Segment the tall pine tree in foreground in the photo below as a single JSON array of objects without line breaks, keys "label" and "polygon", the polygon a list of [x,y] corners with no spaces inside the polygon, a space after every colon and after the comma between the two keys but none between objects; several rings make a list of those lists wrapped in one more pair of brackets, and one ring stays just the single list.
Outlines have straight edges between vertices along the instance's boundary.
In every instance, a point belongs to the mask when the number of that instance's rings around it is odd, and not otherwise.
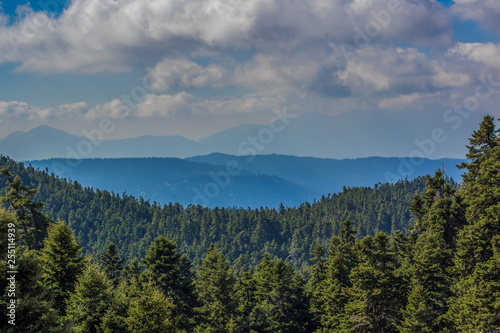
[{"label": "tall pine tree in foreground", "polygon": [[322,311],[320,319],[322,328],[322,332],[342,332],[341,323],[345,321],[345,307],[350,299],[350,289],[352,286],[349,276],[352,270],[357,264],[358,259],[355,252],[355,233],[352,229],[352,223],[349,219],[343,222],[343,227],[339,235],[332,237],[332,239],[328,254],[325,279],[323,283],[324,294],[318,296],[320,297],[315,302],[320,303]]},{"label": "tall pine tree in foreground", "polygon": [[454,303],[449,312],[449,317],[455,325],[456,329],[463,331],[489,331],[500,328],[500,306],[498,300],[500,293],[500,275],[498,259],[498,238],[500,234],[500,139],[496,130],[493,117],[486,116],[470,140],[469,151],[467,155],[468,162],[464,162],[460,167],[467,170],[463,176],[464,188],[462,192],[467,208],[466,213],[468,224],[459,234],[457,241],[457,249],[454,261],[457,281],[453,287],[455,295]]},{"label": "tall pine tree in foreground", "polygon": [[84,266],[84,258],[81,254],[81,248],[77,243],[74,237],[73,232],[64,222],[60,221],[55,224],[48,227],[48,235],[44,242],[44,247],[41,252],[40,258],[44,271],[42,278],[44,282],[53,294],[55,302],[55,308],[61,312],[61,316],[65,314],[66,305],[66,301],[74,290],[78,276],[81,273]]},{"label": "tall pine tree in foreground", "polygon": [[218,332],[223,333],[235,330],[237,305],[235,295],[235,279],[227,261],[225,261],[224,256],[212,245],[197,272],[198,278],[196,284],[198,296],[201,303],[199,310],[201,323],[198,326],[197,330],[201,332]]},{"label": "tall pine tree in foreground", "polygon": [[165,296],[171,299],[174,306],[172,310],[172,314],[176,325],[183,329],[189,329],[194,323],[194,309],[197,305],[193,275],[191,268],[191,264],[185,255],[177,253],[176,248],[176,244],[162,236],[158,236],[152,243],[143,261],[147,269],[143,273],[143,282],[148,283],[150,279],[157,288],[163,292]]},{"label": "tall pine tree in foreground", "polygon": [[403,312],[403,321],[400,327],[400,332],[431,332],[440,331],[450,326],[445,317],[449,304],[451,277],[449,271],[453,263],[452,259],[455,248],[456,235],[465,223],[464,209],[459,198],[443,176],[442,170],[437,170],[434,177],[428,177],[426,191],[421,195],[416,195],[412,204],[412,213],[416,216],[417,220],[411,230],[413,240],[411,253],[403,264],[404,272],[410,283],[410,288],[407,305]]},{"label": "tall pine tree in foreground", "polygon": [[358,243],[358,255],[360,259],[359,265],[353,268],[349,277],[352,284],[350,291],[351,299],[345,308],[346,315],[345,320],[341,325],[344,332],[397,332],[397,326],[399,322],[399,312],[403,304],[401,294],[403,281],[396,274],[397,265],[395,253],[390,248],[390,237],[383,232],[379,232],[375,237],[367,236]]},{"label": "tall pine tree in foreground", "polygon": [[102,321],[106,312],[112,303],[112,283],[104,272],[102,272],[98,264],[89,262],[79,277],[74,291],[68,299],[67,314],[66,318],[73,323],[73,332],[79,332],[94,333],[101,332]]},{"label": "tall pine tree in foreground", "polygon": [[312,316],[309,311],[309,303],[305,291],[305,283],[301,277],[295,273],[293,267],[279,259],[271,260],[267,252],[258,267],[258,272],[256,276],[257,287],[256,292],[257,305],[256,309],[262,316],[259,331],[270,332],[309,332],[312,328]]}]

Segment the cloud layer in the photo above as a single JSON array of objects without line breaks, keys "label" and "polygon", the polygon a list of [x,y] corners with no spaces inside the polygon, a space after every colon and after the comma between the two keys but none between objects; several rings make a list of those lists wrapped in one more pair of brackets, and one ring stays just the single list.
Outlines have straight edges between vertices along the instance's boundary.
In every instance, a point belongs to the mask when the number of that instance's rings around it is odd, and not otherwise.
[{"label": "cloud layer", "polygon": [[15,73],[48,76],[60,74],[85,75],[136,70],[144,73],[135,87],[119,96],[110,96],[108,101],[97,105],[78,102],[45,108],[6,99],[0,102],[0,123],[17,119],[35,122],[57,118],[80,119],[87,122],[105,117],[114,119],[131,118],[157,118],[172,119],[212,115],[264,113],[285,105],[299,113],[313,111],[335,114],[361,109],[370,110],[427,109],[431,104],[437,109],[447,106],[454,99],[465,97],[473,92],[479,75],[500,73],[500,45],[493,43],[456,43],[452,25],[454,19],[475,20],[487,29],[500,33],[500,6],[496,0],[458,0],[450,7],[443,7],[435,0],[181,0],[73,0],[60,15],[32,11],[28,6],[19,7],[17,19],[13,23],[0,13],[0,64],[13,64]]}]

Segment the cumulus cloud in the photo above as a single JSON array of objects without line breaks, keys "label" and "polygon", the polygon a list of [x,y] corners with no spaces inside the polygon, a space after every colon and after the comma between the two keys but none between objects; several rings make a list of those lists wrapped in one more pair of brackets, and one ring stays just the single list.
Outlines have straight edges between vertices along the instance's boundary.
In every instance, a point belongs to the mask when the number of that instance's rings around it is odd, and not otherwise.
[{"label": "cumulus cloud", "polygon": [[427,55],[414,48],[395,48],[367,47],[354,53],[344,69],[337,71],[335,75],[341,83],[349,88],[353,94],[394,93],[425,92],[446,88],[463,86],[471,82],[470,76],[460,68],[448,65],[444,59],[436,60],[429,59]]},{"label": "cumulus cloud", "polygon": [[[398,42],[416,43],[420,45],[445,45],[451,41],[451,29],[446,19],[447,13],[436,1],[384,0],[357,1],[349,0],[314,0],[310,1],[288,0],[191,0],[187,1],[141,0],[73,0],[60,16],[50,16],[44,12],[36,12],[26,9],[20,19],[11,25],[0,25],[0,63],[10,62],[19,63],[17,70],[47,74],[73,72],[94,73],[104,71],[123,71],[135,66],[147,66],[167,58],[171,59],[245,51],[267,54],[308,49],[312,52],[320,45],[343,42],[352,43],[358,29],[363,30],[372,23],[380,24],[380,33],[371,38],[371,43]],[[397,12],[387,19],[388,3],[400,2]],[[216,72],[211,75],[220,75],[221,67],[202,69]],[[207,83],[214,78],[209,76]],[[181,77],[177,83],[183,83]]]},{"label": "cumulus cloud", "polygon": [[15,101],[0,101],[0,121],[16,119],[35,120],[53,119],[56,117],[68,116],[72,117],[84,115],[85,113],[89,111],[89,106],[85,103],[81,102],[79,103],[65,104],[55,108],[42,108],[35,106],[33,106],[25,102]]},{"label": "cumulus cloud", "polygon": [[500,2],[497,0],[454,0],[455,3],[452,7],[455,13],[459,14],[462,18],[466,19],[477,20],[480,24],[486,28],[493,29],[497,32],[500,32]]},{"label": "cumulus cloud", "polygon": [[229,73],[223,66],[216,64],[211,64],[205,67],[187,59],[175,59],[165,58],[147,73],[147,78],[150,83],[153,90],[160,91],[164,91],[175,88],[187,89],[194,88],[221,88],[231,83],[231,78]]},{"label": "cumulus cloud", "polygon": [[173,95],[160,95],[148,94],[143,102],[139,103],[137,107],[137,111],[136,115],[139,117],[149,117],[156,116],[169,117],[179,113],[184,114],[194,113],[198,109],[196,106],[197,100],[193,95],[183,92]]},{"label": "cumulus cloud", "polygon": [[500,70],[500,45],[496,45],[492,43],[459,43],[447,52],[450,55],[455,55],[467,60],[482,64],[491,69]]}]

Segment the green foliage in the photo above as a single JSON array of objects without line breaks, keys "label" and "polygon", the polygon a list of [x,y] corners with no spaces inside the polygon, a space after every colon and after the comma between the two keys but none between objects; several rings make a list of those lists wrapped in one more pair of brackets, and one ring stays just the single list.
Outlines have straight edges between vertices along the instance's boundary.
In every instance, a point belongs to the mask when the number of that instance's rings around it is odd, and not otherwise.
[{"label": "green foliage", "polygon": [[73,323],[73,332],[90,333],[94,333],[101,332],[101,326],[104,315],[112,302],[112,283],[108,278],[106,273],[102,272],[99,265],[95,263],[88,262],[82,273],[79,277],[74,291],[69,298],[66,313],[66,319]]},{"label": "green foliage", "polygon": [[144,281],[152,281],[158,289],[162,291],[164,295],[172,300],[173,304],[172,314],[178,327],[186,329],[192,326],[192,321],[194,314],[194,309],[197,304],[196,300],[194,280],[191,268],[191,264],[185,255],[177,253],[176,248],[176,244],[162,236],[160,236],[153,241],[143,261],[146,267],[142,277]]},{"label": "green foliage", "polygon": [[174,333],[179,331],[175,326],[172,313],[174,306],[169,298],[165,296],[163,292],[151,284],[146,284],[141,292],[138,293],[137,297],[132,299],[128,311],[128,316],[126,320],[129,332],[140,333]]},{"label": "green foliage", "polygon": [[225,261],[224,256],[212,245],[197,272],[198,278],[196,283],[197,293],[202,306],[198,309],[201,323],[197,326],[197,331],[202,332],[218,332],[222,333],[230,331],[233,324],[234,326],[237,306],[237,300],[234,296],[235,290],[235,279],[227,261]]},{"label": "green foliage", "polygon": [[21,232],[21,238],[28,247],[35,249],[40,249],[43,244],[43,240],[47,234],[47,228],[51,221],[49,217],[41,212],[41,208],[43,207],[43,203],[39,202],[33,202],[31,198],[38,191],[35,189],[31,189],[27,186],[24,186],[22,180],[19,176],[14,176],[10,171],[8,165],[4,165],[0,172],[1,175],[6,177],[9,191],[2,197],[0,197],[0,204],[4,203],[8,203],[11,210],[16,212],[18,224],[18,232]]},{"label": "green foliage", "polygon": [[418,218],[412,230],[412,251],[405,258],[401,272],[409,282],[409,292],[407,305],[403,313],[403,320],[400,330],[404,332],[427,331],[431,332],[440,331],[450,326],[450,323],[446,320],[445,315],[448,310],[448,302],[451,295],[450,287],[452,278],[450,273],[457,234],[463,227],[465,223],[465,213],[461,200],[447,182],[442,172],[438,170],[433,177],[427,177],[427,189],[423,195],[416,195],[412,204],[418,212]]},{"label": "green foliage", "polygon": [[390,250],[389,236],[380,232],[375,237],[367,236],[357,244],[357,250],[360,263],[352,269],[349,278],[352,285],[350,289],[350,299],[345,308],[345,321],[340,325],[348,332],[397,332],[396,328],[399,322],[399,312],[403,304],[401,294],[403,280],[396,275],[397,264],[396,254]]},{"label": "green foliage", "polygon": [[[207,209],[199,206],[159,205],[128,197],[83,188],[78,184],[55,178],[0,157],[1,162],[22,175],[15,178],[5,166],[2,172],[11,178],[3,192],[11,210],[0,209],[0,248],[7,254],[9,224],[23,228],[23,239],[16,249],[16,269],[20,272],[16,287],[17,315],[23,318],[15,332],[243,332],[490,332],[500,329],[500,141],[492,117],[486,117],[470,140],[468,162],[462,165],[467,171],[460,189],[440,170],[431,176],[413,182],[403,181],[393,185],[381,185],[376,188],[345,189],[342,193],[294,208],[264,209]],[[45,212],[55,217],[66,216],[78,232],[78,241],[91,253],[104,250],[98,264],[85,259],[70,227],[62,222],[49,225],[42,250],[31,250],[22,244],[46,231],[30,227],[30,204],[42,197],[46,198]],[[7,306],[7,259],[0,257],[0,306]],[[6,332],[14,332],[3,320],[0,329]],[[125,267],[118,251],[131,260]],[[22,185],[21,181],[36,187],[37,193]],[[193,271],[189,257],[198,263]]]},{"label": "green foliage", "polygon": [[78,275],[81,273],[84,265],[84,258],[81,254],[81,248],[75,240],[72,230],[64,223],[64,222],[60,221],[55,224],[48,227],[48,235],[44,242],[44,247],[41,251],[40,260],[41,260],[44,272],[42,278],[54,296],[55,306],[64,316],[66,305],[66,301],[74,290]]},{"label": "green foliage", "polygon": [[305,283],[301,277],[295,273],[293,268],[290,264],[284,263],[281,259],[271,260],[266,253],[258,267],[258,271],[256,275],[256,287],[257,313],[261,314],[260,328],[265,332],[307,332],[311,330],[312,326],[312,317],[309,311],[308,300],[305,291]]},{"label": "green foliage", "polygon": [[[134,257],[143,258],[154,238],[162,235],[176,243],[178,252],[186,254],[195,267],[199,266],[212,243],[222,252],[228,261],[232,262],[242,257],[241,267],[247,269],[258,264],[266,250],[272,256],[291,263],[297,268],[309,265],[310,254],[317,243],[328,249],[331,237],[339,233],[344,220],[350,219],[359,238],[369,234],[373,236],[379,231],[390,233],[396,230],[407,230],[411,223],[409,205],[415,192],[421,192],[425,186],[425,178],[421,177],[413,181],[402,180],[394,184],[379,184],[374,188],[346,188],[340,193],[325,196],[313,203],[306,203],[294,208],[269,209],[219,208],[210,209],[199,206],[182,206],[176,203],[162,205],[129,196],[83,187],[79,184],[15,162],[5,157],[0,157],[0,168],[7,165],[13,173],[20,176],[23,183],[37,190],[32,200],[45,202],[42,211],[55,220],[64,220],[74,230],[77,241],[83,246],[83,253],[98,258],[111,241],[119,248],[121,256],[129,263]],[[0,188],[0,195],[8,191]]]},{"label": "green foliage", "polygon": [[123,269],[123,265],[125,260],[120,258],[118,254],[118,249],[116,245],[111,242],[106,249],[101,255],[100,262],[103,266],[104,271],[110,280],[112,280],[115,285],[118,283],[121,273]]},{"label": "green foliage", "polygon": [[498,298],[500,294],[500,286],[498,282],[500,277],[499,270],[498,242],[500,234],[500,138],[495,126],[493,117],[486,116],[477,131],[474,132],[470,140],[469,151],[467,155],[469,162],[461,164],[461,168],[467,169],[464,179],[464,187],[462,194],[467,207],[466,212],[468,223],[459,234],[457,240],[457,249],[454,261],[454,269],[456,282],[453,286],[455,297],[449,312],[449,317],[453,322],[457,330],[466,330],[489,331],[500,328],[500,322]]}]

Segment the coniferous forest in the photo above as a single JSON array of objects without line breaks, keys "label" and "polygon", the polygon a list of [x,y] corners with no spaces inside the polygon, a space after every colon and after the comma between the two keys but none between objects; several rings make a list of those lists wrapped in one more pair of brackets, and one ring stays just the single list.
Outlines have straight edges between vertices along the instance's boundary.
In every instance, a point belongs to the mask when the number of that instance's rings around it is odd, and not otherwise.
[{"label": "coniferous forest", "polygon": [[[440,169],[430,176],[367,188],[346,188],[341,192],[292,208],[282,206],[278,209],[208,208],[175,204],[161,205],[126,195],[91,189],[3,157],[0,161],[1,176],[0,244],[3,254],[0,261],[1,306],[4,310],[1,332],[383,332],[492,332],[500,329],[500,137],[493,117],[486,116],[469,140],[467,160],[459,166],[463,171],[462,183],[456,184]],[[12,271],[17,272],[12,284]]]}]

